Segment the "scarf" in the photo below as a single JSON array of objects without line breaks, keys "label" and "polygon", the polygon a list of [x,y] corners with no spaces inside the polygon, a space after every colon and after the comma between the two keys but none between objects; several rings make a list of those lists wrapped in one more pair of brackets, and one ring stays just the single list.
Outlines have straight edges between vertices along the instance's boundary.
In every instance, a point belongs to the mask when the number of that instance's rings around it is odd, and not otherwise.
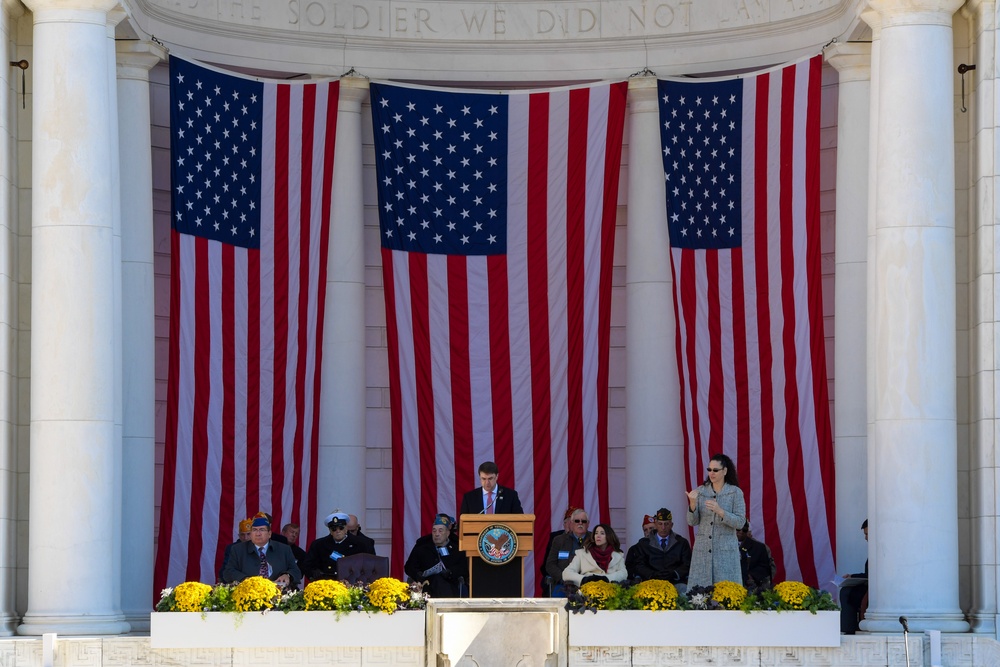
[{"label": "scarf", "polygon": [[601,569],[607,572],[614,551],[610,544],[608,544],[602,549],[596,546],[592,546],[590,550],[590,554]]}]

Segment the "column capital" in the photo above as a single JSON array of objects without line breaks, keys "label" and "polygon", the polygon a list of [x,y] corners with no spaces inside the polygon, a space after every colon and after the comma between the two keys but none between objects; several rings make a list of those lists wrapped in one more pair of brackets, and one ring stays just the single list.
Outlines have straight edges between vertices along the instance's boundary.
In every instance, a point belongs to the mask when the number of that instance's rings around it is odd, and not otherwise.
[{"label": "column capital", "polygon": [[657,76],[639,76],[631,78],[628,83],[628,105],[630,113],[654,112],[658,112],[657,98],[658,82]]},{"label": "column capital", "polygon": [[967,0],[966,4],[962,8],[963,14],[973,17],[982,12],[987,8],[992,8],[995,4],[995,0]]},{"label": "column capital", "polygon": [[849,42],[851,43],[834,43],[826,49],[824,54],[826,61],[838,71],[841,83],[849,81],[869,81],[871,77],[871,43]]},{"label": "column capital", "polygon": [[953,14],[964,4],[964,0],[869,0],[869,7],[881,15],[883,27],[910,25],[941,25],[951,27]]},{"label": "column capital", "polygon": [[859,14],[861,18],[866,24],[868,24],[872,31],[872,41],[874,42],[879,41],[882,24],[882,18],[879,12],[869,8]]},{"label": "column capital", "polygon": [[23,0],[24,4],[34,13],[49,10],[73,12],[78,11],[91,11],[108,12],[119,4],[119,0]]},{"label": "column capital", "polygon": [[349,76],[340,79],[339,103],[347,110],[356,111],[360,112],[361,105],[369,94],[369,80],[365,78]]},{"label": "column capital", "polygon": [[167,57],[166,48],[159,44],[146,40],[116,42],[117,77],[121,79],[135,79],[148,82],[148,72]]}]

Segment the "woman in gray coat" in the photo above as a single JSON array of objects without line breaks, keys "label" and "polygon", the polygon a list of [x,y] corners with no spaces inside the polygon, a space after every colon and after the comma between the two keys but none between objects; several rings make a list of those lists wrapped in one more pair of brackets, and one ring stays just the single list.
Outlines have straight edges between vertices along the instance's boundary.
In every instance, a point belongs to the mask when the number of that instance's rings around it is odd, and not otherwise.
[{"label": "woman in gray coat", "polygon": [[739,487],[735,465],[729,457],[723,454],[716,454],[711,459],[707,467],[708,476],[705,483],[687,494],[689,503],[687,519],[689,525],[699,527],[694,545],[688,582],[688,588],[711,585],[721,581],[742,582],[739,546],[736,531],[742,527],[746,520],[746,508],[744,496]]}]

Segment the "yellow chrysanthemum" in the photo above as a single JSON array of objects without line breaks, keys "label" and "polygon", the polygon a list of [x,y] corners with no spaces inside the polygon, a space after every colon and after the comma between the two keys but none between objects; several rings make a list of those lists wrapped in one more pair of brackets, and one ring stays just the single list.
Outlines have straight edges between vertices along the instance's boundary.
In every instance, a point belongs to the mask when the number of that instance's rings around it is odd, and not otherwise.
[{"label": "yellow chrysanthemum", "polygon": [[212,587],[200,582],[184,582],[173,589],[175,603],[174,610],[188,612],[199,612],[203,610],[204,606],[204,601],[211,591]]},{"label": "yellow chrysanthemum", "polygon": [[780,598],[785,603],[794,609],[802,609],[803,601],[810,595],[811,591],[810,587],[801,582],[793,581],[786,581],[778,584],[774,587],[774,591]]},{"label": "yellow chrysanthemum", "polygon": [[280,595],[277,586],[271,581],[258,575],[244,580],[237,585],[233,593],[233,598],[236,610],[241,612],[252,611],[258,611],[272,608],[275,601]]},{"label": "yellow chrysanthemum", "polygon": [[410,598],[409,586],[405,582],[389,577],[383,577],[372,582],[368,588],[368,599],[372,605],[387,613],[391,614],[398,608],[399,604],[407,602]]},{"label": "yellow chrysanthemum", "polygon": [[320,580],[309,583],[304,590],[305,610],[336,610],[342,604],[348,601],[350,596],[349,590],[342,582],[331,580]]},{"label": "yellow chrysanthemum", "polygon": [[633,592],[633,597],[642,603],[642,608],[646,610],[672,610],[677,608],[677,591],[672,583],[660,580],[647,580],[634,587]]},{"label": "yellow chrysanthemum", "polygon": [[726,609],[732,610],[739,609],[747,595],[747,589],[740,584],[730,581],[722,581],[715,584],[713,588],[712,598]]},{"label": "yellow chrysanthemum", "polygon": [[608,599],[614,596],[619,588],[615,585],[605,581],[592,581],[580,587],[580,593],[588,599],[592,605],[600,609],[604,609]]}]

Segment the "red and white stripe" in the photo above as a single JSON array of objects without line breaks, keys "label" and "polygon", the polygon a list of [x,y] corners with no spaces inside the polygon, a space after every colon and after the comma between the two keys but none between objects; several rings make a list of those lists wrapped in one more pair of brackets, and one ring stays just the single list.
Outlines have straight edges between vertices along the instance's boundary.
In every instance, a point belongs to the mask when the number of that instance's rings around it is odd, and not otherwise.
[{"label": "red and white stripe", "polygon": [[821,291],[819,220],[819,135],[821,58],[817,57],[743,79],[742,199],[743,247],[732,250],[671,250],[678,327],[677,350],[682,383],[682,411],[689,485],[702,484],[711,455],[722,451],[735,461],[756,536],[770,546],[778,568],[777,579],[800,580],[814,586],[825,584],[834,577],[834,460],[827,394]]},{"label": "red and white stripe", "polygon": [[300,523],[307,543],[315,537],[320,375],[329,225],[339,82],[303,84],[264,83],[263,160],[260,250],[249,250],[172,231],[171,244],[171,303],[166,442],[154,592],[184,581],[214,582],[225,546],[233,541],[238,521],[262,510],[271,513],[276,526],[288,522]]},{"label": "red and white stripe", "polygon": [[[627,83],[509,95],[507,256],[451,257],[382,249],[389,347],[393,466],[393,525],[402,530],[392,542],[393,569],[398,573],[415,538],[428,532],[436,512],[457,513],[463,493],[479,485],[477,469],[480,462],[494,459],[500,468],[499,484],[517,489],[525,512],[536,514],[536,539],[543,545],[568,504],[586,507],[595,521],[609,519],[607,483],[607,401],[612,253]],[[537,550],[536,561],[525,563],[525,591],[532,591],[543,550]]]}]

